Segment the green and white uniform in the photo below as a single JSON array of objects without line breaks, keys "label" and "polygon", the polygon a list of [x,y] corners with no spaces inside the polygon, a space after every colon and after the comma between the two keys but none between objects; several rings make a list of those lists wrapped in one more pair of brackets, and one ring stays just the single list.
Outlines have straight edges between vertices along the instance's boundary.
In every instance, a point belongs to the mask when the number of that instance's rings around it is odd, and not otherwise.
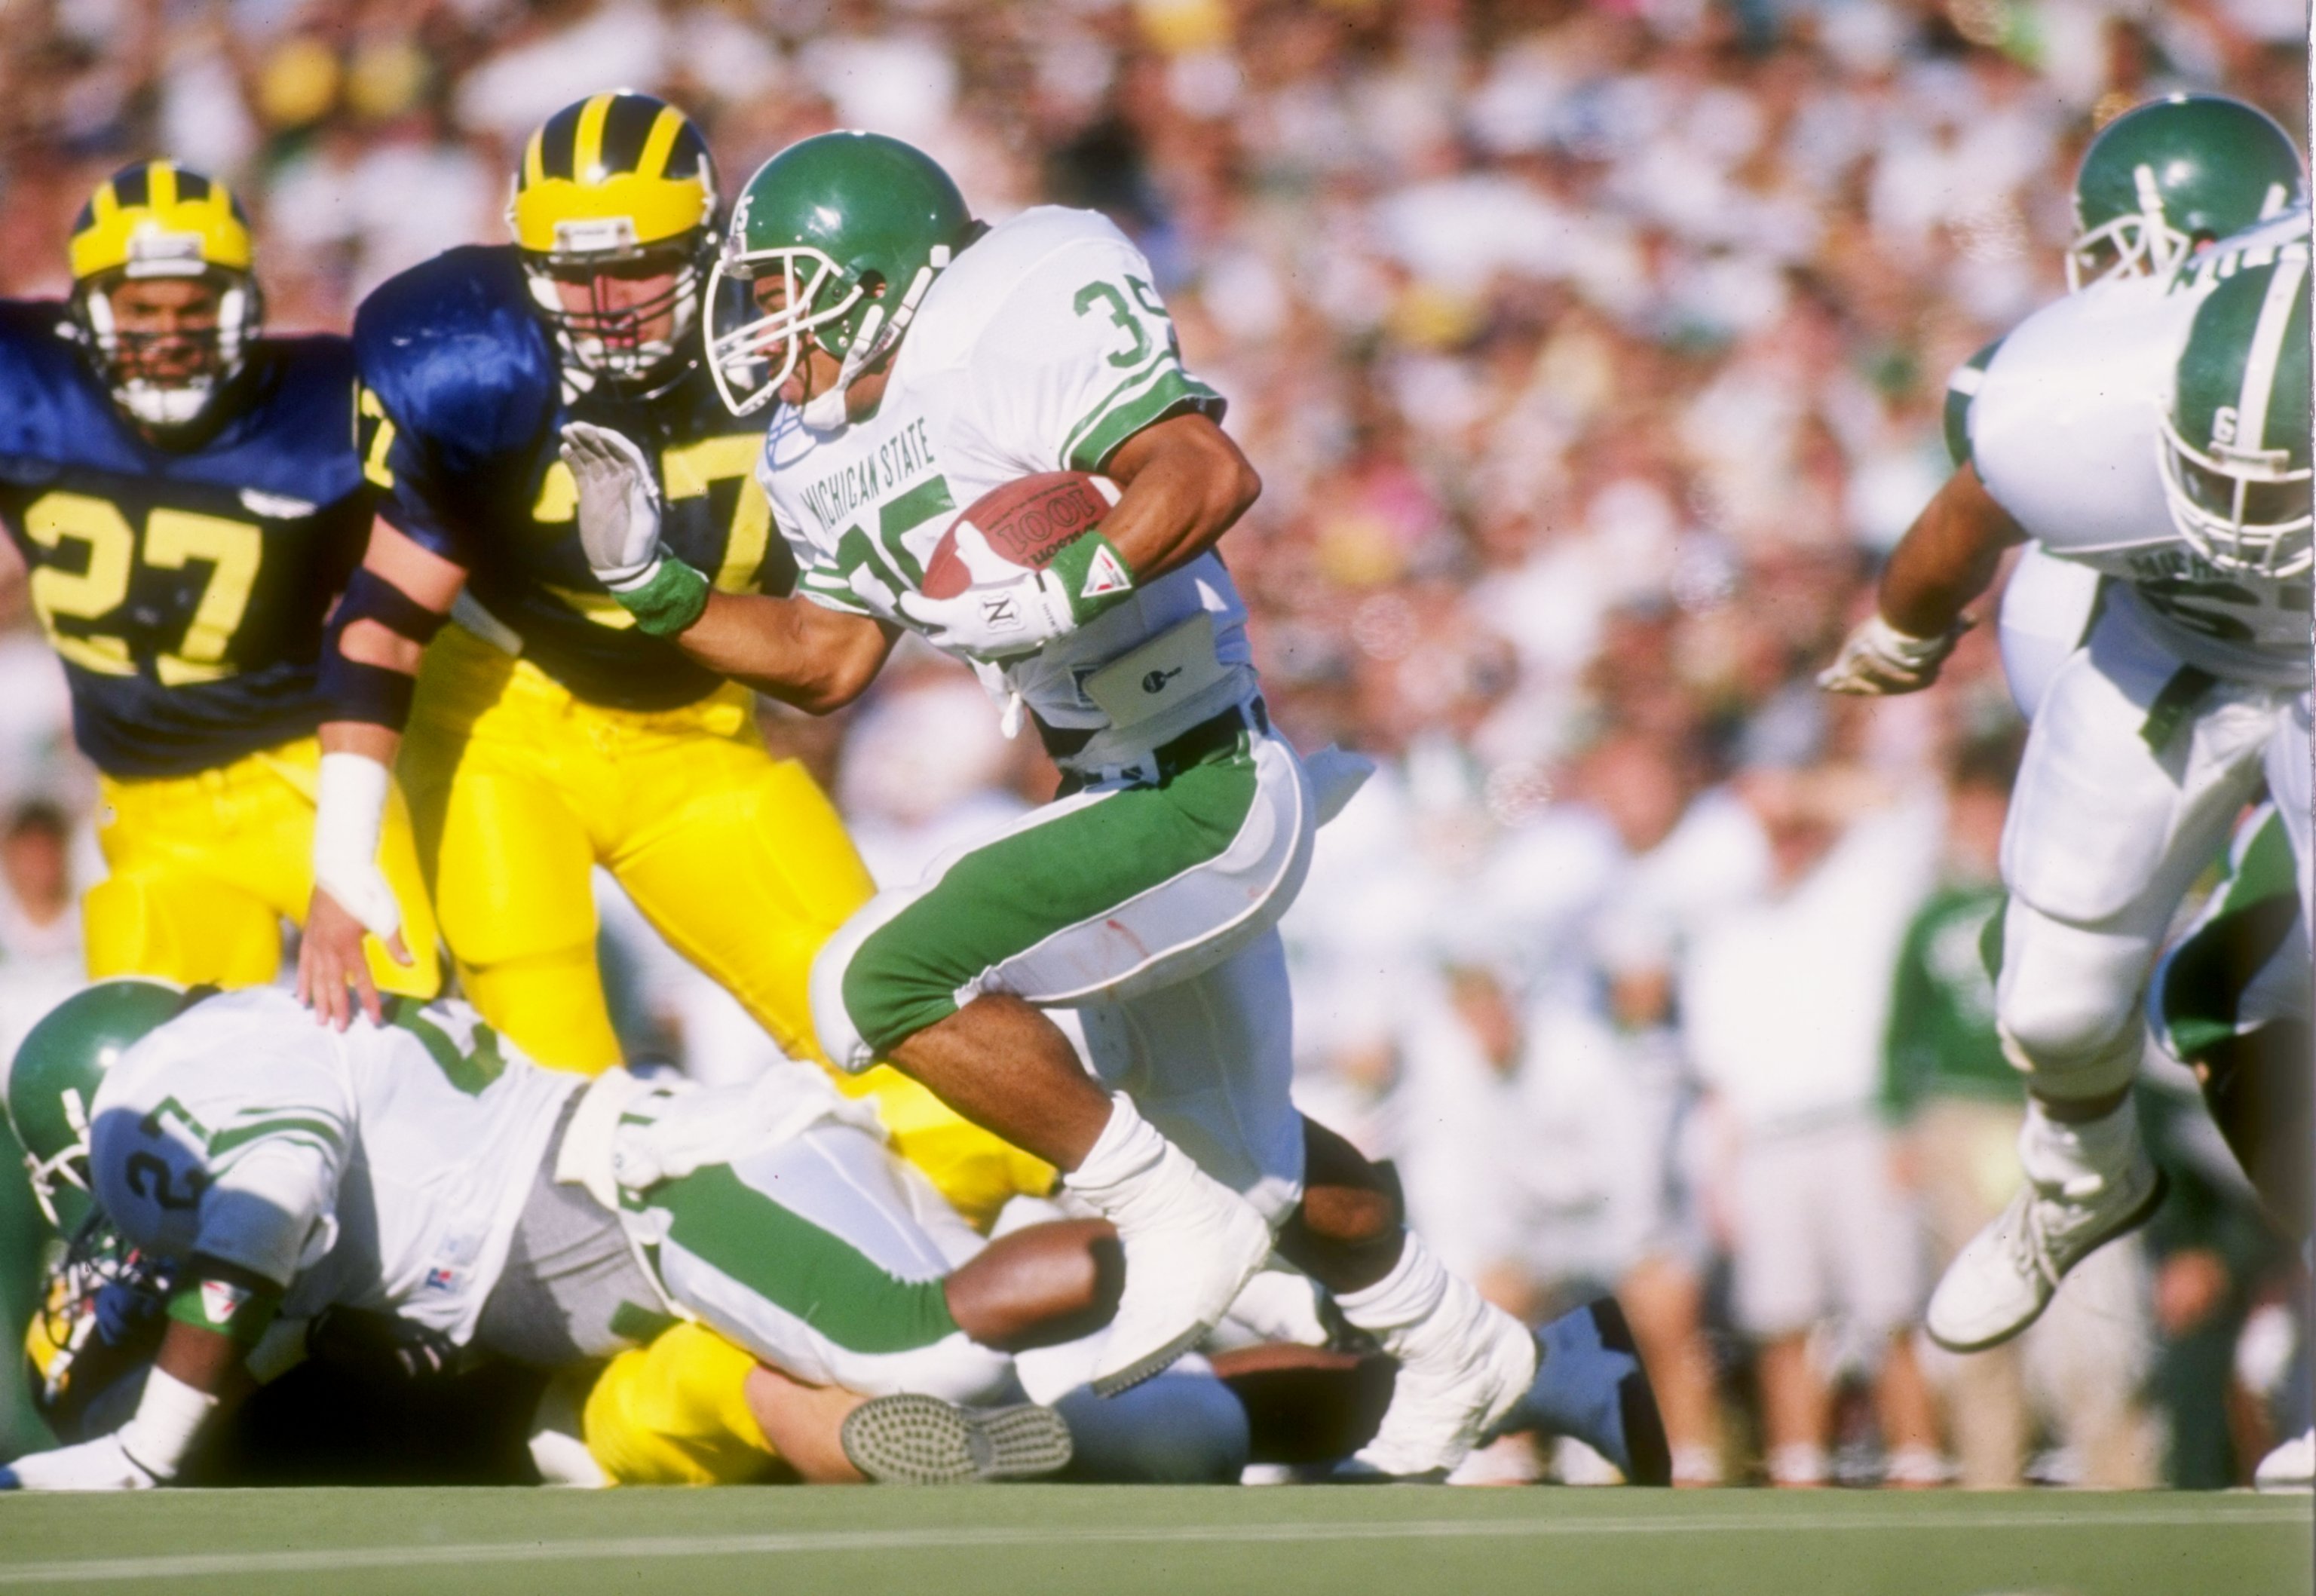
[{"label": "green and white uniform", "polygon": [[2139,996],[2175,911],[2198,873],[2223,851],[2237,813],[2266,786],[2279,802],[2308,892],[2310,591],[2307,575],[2219,568],[2188,544],[2167,504],[2161,461],[2166,395],[2192,331],[2220,283],[2239,273],[2273,283],[2276,311],[2246,343],[2265,360],[2242,356],[2248,380],[2277,365],[2276,324],[2306,290],[2305,212],[2219,247],[2173,284],[2150,278],[2101,283],[2039,311],[2001,342],[1967,408],[1970,455],[1989,492],[2049,556],[2100,573],[2098,611],[2073,650],[2044,663],[2048,680],[2029,694],[2034,718],[2006,829],[2001,866],[2009,893],[1997,1005],[2007,1052],[2058,1095],[2091,1096],[2128,1081],[2140,1056]]},{"label": "green and white uniform", "polygon": [[[1276,924],[1305,877],[1315,819],[1311,782],[1291,746],[1269,734],[1244,632],[1245,610],[1220,559],[1208,553],[1136,590],[1080,628],[1003,666],[971,662],[1012,725],[1027,711],[1068,778],[1065,796],[993,840],[945,857],[913,887],[880,895],[834,938],[815,965],[815,1021],[828,1057],[854,1070],[984,992],[1082,1011],[1098,1071],[1210,1172],[1278,1219],[1301,1193],[1302,1129],[1289,1101],[1288,993]],[[963,250],[932,283],[898,350],[875,415],[824,432],[785,406],[774,415],[758,475],[800,569],[799,593],[826,606],[908,626],[897,601],[919,586],[931,553],[959,509],[1022,476],[1066,468],[1099,472],[1127,436],[1175,414],[1222,414],[1220,397],[1184,370],[1146,260],[1109,222],[1090,212],[1039,207],[999,226]]]},{"label": "green and white uniform", "polygon": [[654,1086],[615,1069],[592,1083],[533,1065],[460,1003],[395,1003],[390,1024],[325,1030],[287,993],[267,987],[210,998],[149,1033],[108,1070],[91,1106],[91,1183],[97,1200],[130,1244],[165,1260],[200,1253],[240,1265],[283,1286],[286,1324],[337,1304],[395,1315],[444,1336],[554,1368],[583,1363],[653,1335],[672,1316],[693,1317],[798,1378],[877,1394],[908,1390],[963,1401],[1011,1393],[1011,1360],[966,1340],[948,1313],[940,1279],[982,1244],[934,1192],[886,1151],[871,1110],[842,1100],[815,1067],[785,1066],[744,1087]]}]

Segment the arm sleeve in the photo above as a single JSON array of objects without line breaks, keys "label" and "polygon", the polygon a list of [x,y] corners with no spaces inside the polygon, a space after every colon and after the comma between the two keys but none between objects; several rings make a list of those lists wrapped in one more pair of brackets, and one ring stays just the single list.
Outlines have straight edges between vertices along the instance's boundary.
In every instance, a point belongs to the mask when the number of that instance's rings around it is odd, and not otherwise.
[{"label": "arm sleeve", "polygon": [[1038,264],[1013,290],[978,341],[973,358],[977,411],[995,438],[1029,469],[1100,471],[1126,438],[1169,416],[1192,411],[1220,419],[1225,404],[1216,391],[1183,369],[1173,324],[1153,287],[1149,263],[1124,241],[1100,240],[1061,250]]}]

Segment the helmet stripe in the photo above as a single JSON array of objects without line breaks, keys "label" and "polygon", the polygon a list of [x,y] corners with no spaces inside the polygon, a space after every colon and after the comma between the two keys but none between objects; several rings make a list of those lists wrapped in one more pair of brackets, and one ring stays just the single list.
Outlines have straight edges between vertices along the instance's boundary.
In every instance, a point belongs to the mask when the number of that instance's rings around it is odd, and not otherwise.
[{"label": "helmet stripe", "polygon": [[659,175],[643,165],[644,155],[662,111],[665,109],[662,103],[647,95],[624,92],[613,94],[606,107],[601,136],[600,158],[606,176],[631,174],[650,177]]},{"label": "helmet stripe", "polygon": [[140,165],[116,173],[109,184],[117,209],[133,209],[149,205],[149,167]]},{"label": "helmet stripe", "polygon": [[534,186],[544,180],[543,146],[546,129],[542,127],[533,132],[526,145],[519,186],[525,188]]},{"label": "helmet stripe", "polygon": [[575,134],[572,178],[583,184],[593,181],[593,175],[603,164],[603,134],[606,119],[616,94],[602,94],[589,98],[581,111]]},{"label": "helmet stripe", "polygon": [[654,118],[641,152],[633,169],[642,176],[655,178],[665,175],[668,160],[685,125],[684,118],[673,106],[662,105]]},{"label": "helmet stripe", "polygon": [[176,182],[176,170],[173,163],[157,159],[147,165],[147,183],[151,196],[150,204],[157,213],[175,208],[179,199]]},{"label": "helmet stripe", "polygon": [[2287,251],[2279,258],[2270,278],[2253,331],[2239,397],[2238,448],[2252,450],[2266,449],[2268,415],[2287,325],[2308,271],[2308,258],[2300,251]]}]

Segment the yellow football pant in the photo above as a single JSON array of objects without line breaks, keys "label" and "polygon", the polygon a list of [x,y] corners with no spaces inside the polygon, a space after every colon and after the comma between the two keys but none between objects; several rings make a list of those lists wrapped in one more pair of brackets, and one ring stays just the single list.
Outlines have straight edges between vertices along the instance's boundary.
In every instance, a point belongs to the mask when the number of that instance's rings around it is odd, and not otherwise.
[{"label": "yellow football pant", "polygon": [[[91,978],[141,975],[231,988],[268,984],[279,972],[282,918],[302,924],[313,891],[311,860],[319,748],[309,737],[183,777],[101,780],[99,843],[111,873],[85,894],[83,905],[85,957]],[[396,965],[374,938],[365,942],[371,972],[382,990],[424,997],[435,995],[441,983],[434,919],[422,880],[409,810],[398,792],[390,797],[379,861],[396,896],[413,966]]]},{"label": "yellow football pant", "polygon": [[[538,669],[452,624],[429,647],[399,764],[437,914],[468,996],[491,1022],[543,1065],[593,1074],[621,1061],[597,965],[591,866],[603,863],[671,945],[734,994],[790,1057],[824,1062],[813,1031],[807,985],[814,954],[875,889],[833,807],[801,764],[770,755],[754,725],[749,692],[733,683],[691,707],[653,713],[586,704]],[[981,1228],[1015,1191],[1049,1191],[1054,1170],[961,1119],[914,1081],[885,1066],[836,1082],[848,1095],[876,1097],[899,1151]]]},{"label": "yellow football pant", "polygon": [[744,1387],[755,1360],[703,1326],[686,1322],[662,1333],[647,1346],[622,1352],[608,1365],[587,1397],[583,1414],[583,1438],[591,1454],[613,1483],[622,1485],[724,1485],[753,1482],[770,1472],[777,1458],[747,1404]]}]

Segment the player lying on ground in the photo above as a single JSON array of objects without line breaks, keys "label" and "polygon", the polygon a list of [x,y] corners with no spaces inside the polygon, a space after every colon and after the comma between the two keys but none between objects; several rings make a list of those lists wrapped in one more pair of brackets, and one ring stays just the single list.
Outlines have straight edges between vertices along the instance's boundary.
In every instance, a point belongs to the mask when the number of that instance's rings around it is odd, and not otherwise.
[{"label": "player lying on ground", "polygon": [[[2310,596],[2307,213],[2298,210],[2220,245],[2165,277],[2116,278],[2036,313],[1996,349],[1960,420],[1968,456],[1894,551],[1878,592],[1878,612],[1855,633],[1824,682],[1838,691],[1909,692],[1929,682],[2006,548],[2026,538],[2102,575],[2095,620],[2039,690],[2002,852],[2008,889],[1997,1012],[2007,1051],[2029,1076],[2029,1106],[2019,1145],[2026,1187],[1947,1270],[1926,1315],[1930,1334],[1956,1351],[1994,1345],[2031,1324],[2076,1261],[2143,1220],[2160,1199],[2160,1178],[2140,1137],[2128,1092],[2145,1039],[2139,998],[2178,904],[2266,780],[2289,833],[2304,917],[2308,893]],[[2231,171],[2281,169],[2292,181],[2264,183],[2266,211],[2302,201],[2297,153],[2256,113],[2239,107],[2233,126],[2273,158],[2231,154]],[[2159,105],[2102,137],[2137,136],[2184,108]]]},{"label": "player lying on ground", "polygon": [[[130,1488],[172,1478],[216,1413],[304,1344],[304,1324],[333,1306],[388,1314],[458,1347],[472,1342],[537,1369],[582,1369],[690,1316],[820,1395],[788,1404],[797,1430],[764,1438],[792,1456],[828,1456],[827,1425],[861,1473],[911,1477],[987,1472],[1049,1470],[1069,1458],[1069,1431],[1050,1410],[1021,1404],[976,1415],[948,1403],[1019,1402],[1011,1352],[1083,1334],[1102,1309],[1098,1224],[1038,1225],[986,1244],[884,1146],[873,1118],[803,1065],[738,1089],[659,1088],[614,1070],[590,1085],[532,1065],[462,1005],[395,1003],[389,1022],[322,1030],[277,989],[211,996],[145,981],[114,981],[79,994],[35,1027],[10,1067],[8,1111],[44,1189],[78,1185],[133,1252],[169,1270],[168,1323],[135,1413],[112,1435],[17,1461],[9,1479],[31,1488]],[[1624,1415],[1598,1403],[1638,1369],[1629,1354],[1598,1348],[1603,1320],[1587,1312],[1552,1326],[1568,1350],[1507,1414],[1511,1422],[1550,1422],[1618,1455]],[[860,1404],[843,1392],[895,1398]]]},{"label": "player lying on ground", "polygon": [[[1341,1139],[1302,1119],[1289,1101],[1291,1000],[1276,924],[1302,882],[1326,795],[1266,717],[1245,635],[1245,611],[1212,547],[1257,495],[1255,473],[1217,424],[1223,402],[1184,370],[1146,261],[1112,225],[1092,213],[1040,207],[992,229],[974,221],[949,175],[921,152],[890,138],[842,132],[805,140],[767,163],[742,193],[718,272],[754,296],[748,316],[723,317],[710,290],[710,369],[742,411],[774,404],[759,476],[800,573],[795,599],[719,592],[660,539],[661,495],[640,450],[615,432],[578,424],[564,429],[591,566],[648,633],[673,638],[697,662],[817,713],[864,692],[905,628],[975,666],[1014,728],[1030,721],[1065,775],[1058,801],[857,914],[815,961],[812,1008],[823,1051],[842,1068],[887,1057],[968,1118],[1064,1171],[1067,1188],[1117,1224],[1125,1256],[1125,1289],[1095,1386],[1114,1391],[1158,1371],[1214,1324],[1274,1249],[1328,1287],[1347,1318],[1401,1363],[1391,1410],[1356,1464],[1366,1474],[1416,1477],[1451,1469],[1537,1378],[1537,1343],[1405,1231],[1394,1184]],[[1652,1400],[1637,1370],[1628,1386],[1637,1477],[1664,1478]],[[1016,543],[958,514],[1001,488],[1021,498]],[[1079,1011],[1099,1079],[1040,1009]]]},{"label": "player lying on ground", "polygon": [[[246,986],[272,979],[280,959],[282,919],[304,920],[308,904],[322,697],[317,676],[323,620],[355,565],[373,509],[345,414],[354,361],[343,336],[267,337],[249,227],[238,201],[220,183],[166,159],[126,165],[99,185],[72,227],[68,301],[0,301],[0,520],[29,570],[29,599],[66,670],[77,745],[101,771],[99,839],[109,871],[84,900],[87,970]],[[431,919],[405,807],[380,787],[379,891],[408,922],[414,958],[405,968],[356,938],[346,956],[392,991],[431,997],[440,985]]]}]

